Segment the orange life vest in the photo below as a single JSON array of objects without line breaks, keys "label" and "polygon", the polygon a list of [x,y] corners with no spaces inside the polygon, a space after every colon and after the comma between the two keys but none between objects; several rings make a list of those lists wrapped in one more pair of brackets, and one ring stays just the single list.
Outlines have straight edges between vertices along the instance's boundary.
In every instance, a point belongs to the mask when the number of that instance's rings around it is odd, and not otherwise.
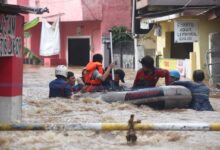
[{"label": "orange life vest", "polygon": [[102,81],[98,79],[92,79],[93,72],[96,70],[102,75],[103,75],[103,68],[101,63],[97,62],[89,62],[86,67],[86,69],[85,67],[86,71],[84,75],[85,84],[90,85],[101,85],[102,83]]}]

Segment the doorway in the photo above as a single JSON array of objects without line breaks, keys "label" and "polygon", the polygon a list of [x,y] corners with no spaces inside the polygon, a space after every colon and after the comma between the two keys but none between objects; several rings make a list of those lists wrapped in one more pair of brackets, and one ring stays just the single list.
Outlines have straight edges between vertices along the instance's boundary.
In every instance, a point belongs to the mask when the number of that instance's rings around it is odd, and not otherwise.
[{"label": "doorway", "polygon": [[68,38],[68,65],[73,66],[86,66],[90,59],[90,38],[81,38],[75,37],[77,38],[70,38],[72,37]]},{"label": "doorway", "polygon": [[180,59],[189,59],[189,56],[190,52],[193,52],[193,43],[174,43],[174,32],[171,32],[171,51],[170,55],[171,53],[171,58]]}]

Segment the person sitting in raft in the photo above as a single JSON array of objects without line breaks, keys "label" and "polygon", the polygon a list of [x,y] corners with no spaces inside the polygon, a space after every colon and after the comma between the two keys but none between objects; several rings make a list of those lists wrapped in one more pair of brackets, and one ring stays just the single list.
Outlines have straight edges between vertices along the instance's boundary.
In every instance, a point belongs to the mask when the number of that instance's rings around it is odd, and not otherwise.
[{"label": "person sitting in raft", "polygon": [[83,87],[84,85],[80,83],[76,84],[75,83],[76,79],[73,72],[69,71],[67,74],[67,79],[68,85],[69,83],[72,88],[72,91],[75,93],[79,92]]},{"label": "person sitting in raft", "polygon": [[171,70],[170,73],[170,82],[171,84],[175,82],[175,81],[179,81],[180,79],[180,75],[179,71],[175,70]]},{"label": "person sitting in raft", "polygon": [[124,86],[122,86],[120,85],[120,81],[123,83],[125,83],[124,79],[125,75],[125,73],[122,69],[118,69],[114,71],[114,76],[115,78],[113,82],[112,75],[111,73],[110,73],[107,79],[105,79],[107,80],[103,82],[103,86],[107,88],[109,90],[123,91],[124,90]]},{"label": "person sitting in raft", "polygon": [[192,109],[199,111],[213,111],[213,109],[209,101],[209,94],[210,90],[209,89],[203,82],[203,81],[205,78],[204,72],[201,70],[195,70],[193,73],[193,78],[194,82],[190,81],[176,81],[171,85],[179,85],[183,86],[187,88],[191,91],[192,95],[192,99],[191,103],[189,107]]},{"label": "person sitting in raft", "polygon": [[71,87],[66,80],[67,78],[67,67],[63,65],[60,65],[55,68],[55,73],[56,79],[50,82],[49,85],[49,98],[58,97],[60,97],[71,98],[72,94],[72,89]]},{"label": "person sitting in raft", "polygon": [[86,67],[86,71],[83,78],[85,82],[85,85],[84,92],[99,92],[105,90],[105,89],[102,84],[107,78],[109,75],[111,70],[114,66],[114,64],[110,64],[105,72],[104,72],[102,64],[103,58],[101,54],[95,54],[93,57],[93,58],[92,62],[89,62]]},{"label": "person sitting in raft", "polygon": [[134,79],[133,89],[138,89],[142,88],[155,87],[159,79],[160,78],[164,78],[165,76],[165,84],[168,85],[170,84],[170,80],[169,71],[164,69],[156,68],[154,66],[154,60],[150,55],[149,57],[148,55],[143,58],[142,58],[140,62],[142,65],[142,69],[140,69],[137,73],[135,80]]}]

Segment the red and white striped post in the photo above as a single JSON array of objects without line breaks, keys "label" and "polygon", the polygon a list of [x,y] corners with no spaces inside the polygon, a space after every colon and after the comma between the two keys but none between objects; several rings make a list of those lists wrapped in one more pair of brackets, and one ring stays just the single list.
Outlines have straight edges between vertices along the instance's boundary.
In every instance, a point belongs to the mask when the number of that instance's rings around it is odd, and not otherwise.
[{"label": "red and white striped post", "polygon": [[21,119],[21,115],[22,93],[22,89],[23,67],[23,43],[24,38],[23,37],[24,33],[23,28],[24,21],[24,17],[19,15],[12,15],[0,13],[0,122],[13,122]]}]

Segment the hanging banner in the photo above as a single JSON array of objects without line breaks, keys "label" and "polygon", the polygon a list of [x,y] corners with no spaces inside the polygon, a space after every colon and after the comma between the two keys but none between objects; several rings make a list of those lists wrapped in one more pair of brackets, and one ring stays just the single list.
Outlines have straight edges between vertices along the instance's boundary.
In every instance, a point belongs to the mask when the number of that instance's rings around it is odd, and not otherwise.
[{"label": "hanging banner", "polygon": [[56,55],[60,53],[60,33],[59,22],[59,18],[57,18],[57,19],[52,25],[50,24],[45,20],[42,21],[41,37],[40,46],[40,55],[43,56],[49,56]]},{"label": "hanging banner", "polygon": [[20,33],[20,25],[22,24],[16,21],[18,20],[16,15],[9,15],[1,14],[0,17],[0,57],[12,56],[21,57],[22,51],[22,36]]},{"label": "hanging banner", "polygon": [[199,38],[198,24],[198,20],[176,20],[174,23],[174,42],[177,43],[189,43],[198,42]]}]

